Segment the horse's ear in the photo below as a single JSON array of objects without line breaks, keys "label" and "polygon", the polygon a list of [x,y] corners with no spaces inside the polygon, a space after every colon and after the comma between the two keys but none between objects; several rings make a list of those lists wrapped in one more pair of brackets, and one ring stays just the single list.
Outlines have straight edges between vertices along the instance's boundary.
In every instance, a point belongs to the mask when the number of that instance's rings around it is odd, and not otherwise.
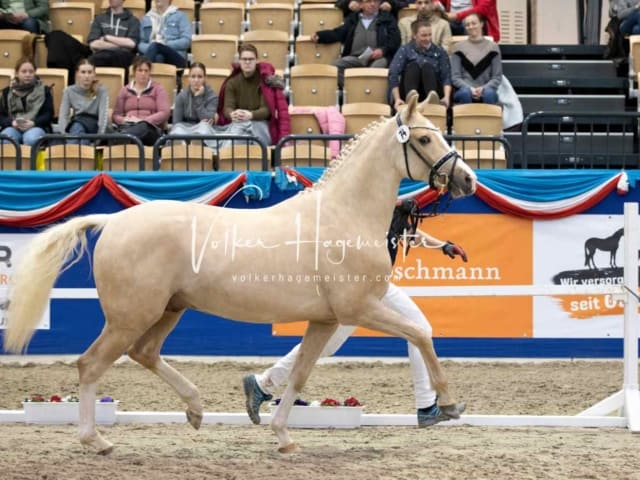
[{"label": "horse's ear", "polygon": [[415,90],[411,90],[407,95],[406,100],[406,108],[402,112],[402,117],[405,122],[408,122],[408,120],[413,114],[416,109],[418,103],[418,99],[419,95]]},{"label": "horse's ear", "polygon": [[430,91],[427,97],[424,102],[428,104],[438,104],[440,103],[440,99],[438,95],[434,90]]}]

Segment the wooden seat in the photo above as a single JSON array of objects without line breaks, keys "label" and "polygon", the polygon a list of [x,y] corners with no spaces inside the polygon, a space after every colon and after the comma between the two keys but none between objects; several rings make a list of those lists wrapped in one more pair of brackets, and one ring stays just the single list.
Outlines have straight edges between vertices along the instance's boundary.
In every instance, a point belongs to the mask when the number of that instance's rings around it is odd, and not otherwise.
[{"label": "wooden seat", "polygon": [[291,77],[291,88],[290,105],[318,106],[329,106],[338,104],[337,97],[337,67],[330,65],[311,64],[307,65],[296,65],[291,68],[290,79]]},{"label": "wooden seat", "polygon": [[[100,149],[102,161],[99,166],[102,170],[109,171],[136,171],[140,170],[140,154],[138,146],[133,144],[120,144],[118,145],[111,145],[105,146]],[[147,146],[143,146],[144,164],[144,170],[149,171],[153,170],[153,147]]]},{"label": "wooden seat", "polygon": [[342,106],[342,114],[345,119],[345,133],[350,134],[356,134],[373,122],[378,120],[382,117],[391,115],[391,108],[389,105],[380,103],[349,103]]},{"label": "wooden seat", "polygon": [[320,64],[329,65],[340,56],[341,45],[338,41],[330,44],[321,44],[313,42],[310,36],[299,35],[295,41],[295,65]]},{"label": "wooden seat", "polygon": [[[231,71],[230,69],[216,68],[207,68],[206,73],[206,83],[215,91],[213,92],[219,93],[221,89],[221,86],[225,79],[230,75]],[[188,88],[189,84],[189,69],[186,69],[183,73],[181,80],[181,88],[183,89]]]},{"label": "wooden seat", "polygon": [[118,67],[95,67],[96,77],[103,86],[107,89],[109,97],[109,108],[114,109],[117,97],[124,84],[125,72],[124,68]]},{"label": "wooden seat", "polygon": [[88,38],[90,27],[95,15],[95,7],[93,2],[58,2],[50,4],[49,9],[49,14],[52,30],[61,30],[71,35],[81,35],[84,41]]},{"label": "wooden seat", "polygon": [[[235,145],[220,149],[218,153],[218,158],[215,164],[217,170],[245,171],[246,170],[259,171],[263,170],[263,156],[261,146],[253,144],[246,144],[242,145]],[[266,169],[269,169],[269,160],[265,159]]]},{"label": "wooden seat", "polygon": [[23,40],[29,33],[28,31],[7,29],[8,30],[1,30],[0,39],[0,68],[9,68],[13,71],[18,60],[24,56],[23,43],[22,45]]},{"label": "wooden seat", "polygon": [[208,2],[201,4],[199,12],[198,33],[203,34],[219,34],[240,36],[244,32],[246,25],[244,20],[245,12],[244,5],[240,3],[228,2]]},{"label": "wooden seat", "polygon": [[400,9],[398,12],[398,21],[406,17],[415,17],[417,14],[417,10],[415,4],[410,4],[405,7]]},{"label": "wooden seat", "polygon": [[299,22],[298,26],[299,34],[311,35],[320,30],[331,29],[340,26],[343,22],[343,13],[341,9],[337,8],[332,4],[304,4],[299,6]]},{"label": "wooden seat", "polygon": [[89,171],[97,169],[96,163],[95,150],[93,146],[73,144],[57,145],[47,146],[45,150],[45,170]]},{"label": "wooden seat", "polygon": [[278,31],[287,33],[288,36],[292,41],[295,27],[294,18],[294,5],[286,3],[257,3],[249,6],[247,12],[247,23],[248,31],[258,30],[265,31]]},{"label": "wooden seat", "polygon": [[[453,105],[453,118],[452,131],[453,135],[470,136],[489,136],[502,137],[502,108],[496,105],[477,103]],[[456,147],[471,166],[477,168],[494,168],[493,162],[495,158],[495,168],[506,168],[506,159],[503,148],[489,141],[468,141],[456,141]]]},{"label": "wooden seat", "polygon": [[[22,169],[27,171],[30,167],[30,160],[29,156],[26,157],[22,156],[23,153],[19,144],[17,147],[12,143],[0,143],[0,170],[17,170]],[[21,158],[20,165],[18,162],[18,158],[20,156]],[[21,155],[18,155],[19,151]]]},{"label": "wooden seat", "polygon": [[172,144],[162,147],[160,155],[162,160],[160,164],[160,170],[197,171],[213,171],[214,151],[205,145],[193,143],[189,145],[179,144]]},{"label": "wooden seat", "polygon": [[258,49],[258,61],[271,63],[275,69],[288,74],[290,60],[289,41],[288,34],[280,31],[251,30],[244,33],[241,40],[252,44]]},{"label": "wooden seat", "polygon": [[50,87],[53,99],[54,113],[54,118],[58,117],[59,110],[61,103],[64,89],[68,86],[68,69],[50,68],[39,68],[36,72],[44,85]]},{"label": "wooden seat", "polygon": [[162,63],[153,63],[151,73],[151,77],[161,85],[162,85],[169,97],[169,102],[170,106],[173,106],[177,89],[177,69],[175,65]]},{"label": "wooden seat", "polygon": [[321,167],[326,167],[332,159],[331,149],[321,145],[316,145],[305,141],[303,142],[297,142],[296,145],[283,147],[280,151],[280,165],[300,166]]},{"label": "wooden seat", "polygon": [[630,63],[633,68],[633,70],[636,74],[640,73],[640,35],[629,35],[630,57]]},{"label": "wooden seat", "polygon": [[238,37],[233,35],[204,34],[205,35],[196,35],[192,36],[192,41],[191,50],[194,60],[201,62],[208,68],[224,68],[228,70],[236,57],[238,44]]},{"label": "wooden seat", "polygon": [[447,122],[447,109],[444,105],[440,104],[435,104],[427,103],[422,106],[422,114],[428,118],[436,127],[440,129],[443,134],[448,133]]},{"label": "wooden seat", "polygon": [[176,7],[186,15],[188,19],[192,24],[192,28],[195,32],[195,0],[172,0],[171,4]]},{"label": "wooden seat", "polygon": [[291,125],[291,134],[302,134],[306,135],[315,134],[321,134],[323,133],[316,117],[314,113],[310,112],[296,112],[294,108],[290,107],[289,109],[289,113]]},{"label": "wooden seat", "polygon": [[11,80],[14,76],[15,73],[14,68],[0,68],[0,90],[4,89],[5,87],[9,86]]},{"label": "wooden seat", "polygon": [[371,103],[387,103],[388,79],[388,68],[350,68],[345,70],[344,74],[343,103],[360,103],[364,102]]}]

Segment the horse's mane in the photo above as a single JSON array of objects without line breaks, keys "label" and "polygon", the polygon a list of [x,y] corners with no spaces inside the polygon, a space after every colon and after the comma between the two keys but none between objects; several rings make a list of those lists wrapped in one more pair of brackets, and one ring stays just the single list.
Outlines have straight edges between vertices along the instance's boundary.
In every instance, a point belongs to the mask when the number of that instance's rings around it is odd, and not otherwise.
[{"label": "horse's mane", "polygon": [[363,140],[367,138],[383,124],[389,119],[386,118],[382,118],[371,123],[362,131],[354,136],[341,150],[338,156],[330,162],[328,167],[318,181],[312,186],[301,191],[300,194],[308,193],[322,189],[342,166],[348,159],[356,148]]}]

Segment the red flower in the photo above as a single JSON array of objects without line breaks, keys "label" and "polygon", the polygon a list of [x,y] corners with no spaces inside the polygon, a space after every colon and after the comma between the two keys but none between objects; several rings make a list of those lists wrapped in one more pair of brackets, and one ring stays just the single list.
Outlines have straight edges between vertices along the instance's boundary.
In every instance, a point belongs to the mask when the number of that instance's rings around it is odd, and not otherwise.
[{"label": "red flower", "polygon": [[321,403],[321,406],[340,406],[340,402],[337,401],[337,400],[329,398],[325,398]]},{"label": "red flower", "polygon": [[62,401],[61,397],[57,395],[54,395],[50,397],[50,402],[60,402]]},{"label": "red flower", "polygon": [[363,405],[358,401],[358,399],[354,397],[348,397],[344,402],[344,406],[353,407],[358,407]]},{"label": "red flower", "polygon": [[33,402],[45,402],[46,400],[43,395],[39,394],[33,394],[31,397],[30,401]]}]

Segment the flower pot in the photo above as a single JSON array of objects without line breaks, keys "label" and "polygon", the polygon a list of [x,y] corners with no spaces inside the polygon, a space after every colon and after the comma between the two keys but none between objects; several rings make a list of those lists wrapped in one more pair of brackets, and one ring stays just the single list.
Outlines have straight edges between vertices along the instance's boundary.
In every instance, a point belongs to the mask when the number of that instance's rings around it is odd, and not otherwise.
[{"label": "flower pot", "polygon": [[[26,423],[43,424],[59,424],[78,423],[79,415],[79,402],[23,402]],[[114,424],[116,419],[116,413],[118,402],[101,402],[97,401],[95,417],[96,423],[106,425]]]},{"label": "flower pot", "polygon": [[[323,406],[293,406],[289,415],[287,424],[289,427],[306,428],[356,428],[361,427],[363,407],[353,407],[337,406],[333,407]],[[272,417],[274,415],[278,405],[270,404]]]}]

